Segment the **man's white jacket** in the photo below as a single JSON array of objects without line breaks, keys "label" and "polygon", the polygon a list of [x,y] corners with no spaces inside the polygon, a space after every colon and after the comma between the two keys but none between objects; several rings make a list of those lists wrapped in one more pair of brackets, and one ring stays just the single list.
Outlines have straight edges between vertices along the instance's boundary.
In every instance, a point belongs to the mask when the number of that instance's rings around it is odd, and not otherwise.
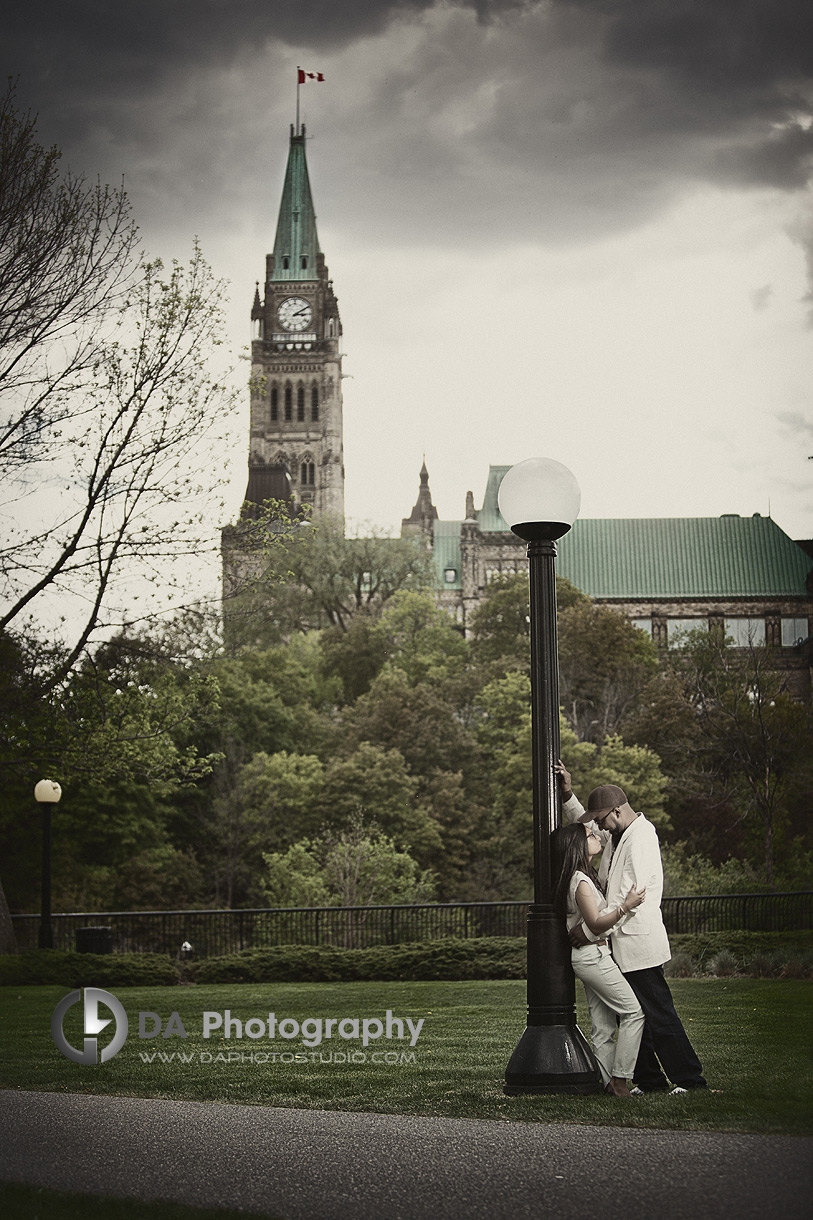
[{"label": "man's white jacket", "polygon": [[[607,909],[620,906],[630,889],[646,887],[646,897],[643,903],[626,915],[612,930],[612,953],[621,971],[625,973],[663,964],[671,958],[670,946],[661,911],[663,888],[663,869],[658,837],[654,825],[639,813],[623,834],[614,851],[608,832],[600,832],[605,847],[599,871],[599,881],[606,884]],[[585,812],[575,795],[564,806],[565,817],[572,823]]]}]

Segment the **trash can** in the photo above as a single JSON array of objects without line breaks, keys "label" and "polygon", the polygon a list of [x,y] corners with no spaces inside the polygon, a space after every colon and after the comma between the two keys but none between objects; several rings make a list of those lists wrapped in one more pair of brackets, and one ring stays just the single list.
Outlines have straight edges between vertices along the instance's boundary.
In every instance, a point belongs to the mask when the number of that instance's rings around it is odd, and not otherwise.
[{"label": "trash can", "polygon": [[111,927],[84,927],[76,930],[75,943],[77,952],[82,953],[109,954],[113,953],[113,936]]}]

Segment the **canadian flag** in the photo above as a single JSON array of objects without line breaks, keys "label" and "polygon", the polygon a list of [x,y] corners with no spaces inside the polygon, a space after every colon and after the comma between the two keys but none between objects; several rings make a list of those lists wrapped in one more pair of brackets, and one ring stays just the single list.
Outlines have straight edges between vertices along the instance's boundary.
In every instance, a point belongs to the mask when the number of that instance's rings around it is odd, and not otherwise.
[{"label": "canadian flag", "polygon": [[324,81],[324,75],[320,72],[315,73],[311,72],[306,72],[300,68],[298,70],[298,84],[305,83],[307,79],[318,81]]}]

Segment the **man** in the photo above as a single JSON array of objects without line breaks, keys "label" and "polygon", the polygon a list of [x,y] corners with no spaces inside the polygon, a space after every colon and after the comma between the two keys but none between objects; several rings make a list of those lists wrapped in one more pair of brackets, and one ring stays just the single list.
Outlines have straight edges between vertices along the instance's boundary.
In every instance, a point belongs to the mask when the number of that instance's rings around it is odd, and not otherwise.
[{"label": "man", "polygon": [[[677,1094],[707,1087],[701,1065],[675,1009],[662,965],[672,957],[661,911],[663,872],[659,841],[654,827],[643,814],[633,811],[622,788],[611,784],[600,785],[590,793],[586,811],[572,792],[570,775],[560,760],[556,769],[562,785],[563,809],[567,819],[593,825],[606,844],[598,876],[601,884],[605,882],[608,907],[620,907],[631,887],[646,887],[647,901],[625,915],[613,931],[611,942],[613,956],[636,996],[647,1018],[634,1074],[634,1094],[667,1091]],[[595,937],[581,925],[570,935],[575,944],[586,944]]]}]

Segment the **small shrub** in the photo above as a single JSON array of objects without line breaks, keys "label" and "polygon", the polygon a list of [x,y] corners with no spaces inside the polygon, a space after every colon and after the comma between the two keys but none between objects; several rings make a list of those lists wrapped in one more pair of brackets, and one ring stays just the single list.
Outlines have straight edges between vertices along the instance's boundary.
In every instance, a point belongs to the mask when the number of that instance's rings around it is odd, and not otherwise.
[{"label": "small shrub", "polygon": [[713,957],[709,966],[710,972],[717,977],[732,977],[737,973],[738,967],[738,963],[737,959],[731,951],[727,949],[723,949]]},{"label": "small shrub", "polygon": [[664,973],[667,977],[680,978],[687,978],[692,977],[697,973],[697,969],[695,961],[689,953],[681,952],[677,952],[664,966]]},{"label": "small shrub", "polygon": [[779,976],[782,968],[780,959],[782,955],[778,954],[756,953],[746,965],[745,973],[758,978],[775,978]]},{"label": "small shrub", "polygon": [[813,977],[813,954],[794,954],[788,957],[783,963],[778,977],[793,979],[804,979]]}]

